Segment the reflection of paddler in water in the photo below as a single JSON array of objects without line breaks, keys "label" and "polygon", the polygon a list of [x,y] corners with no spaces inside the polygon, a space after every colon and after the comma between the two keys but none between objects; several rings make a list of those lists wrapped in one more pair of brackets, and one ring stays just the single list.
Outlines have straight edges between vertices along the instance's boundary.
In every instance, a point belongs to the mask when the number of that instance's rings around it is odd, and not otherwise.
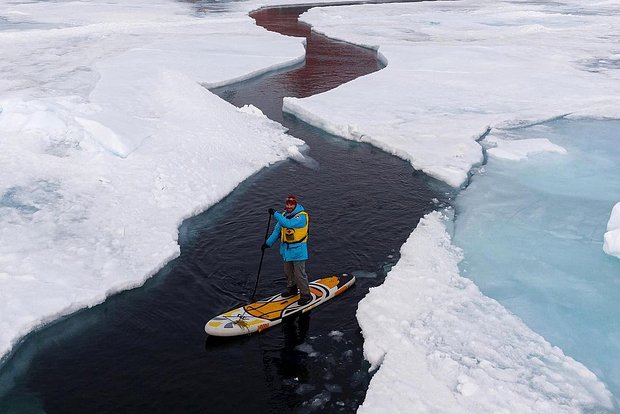
[{"label": "reflection of paddler in water", "polygon": [[312,299],[309,289],[305,265],[308,258],[308,249],[307,245],[309,228],[309,216],[302,205],[297,203],[296,195],[289,195],[285,202],[285,212],[281,213],[270,208],[269,213],[275,218],[277,222],[272,233],[262,246],[263,251],[273,245],[276,241],[280,241],[280,253],[284,262],[284,270],[287,280],[287,289],[282,293],[282,297],[291,297],[297,295],[298,291],[301,295],[298,304],[303,305],[309,303]]},{"label": "reflection of paddler in water", "polygon": [[284,319],[282,323],[283,325],[283,331],[285,338],[285,348],[293,349],[304,342],[310,325],[310,313],[302,313],[289,318]]},{"label": "reflection of paddler in water", "polygon": [[304,343],[309,329],[310,321],[310,313],[305,313],[284,319],[282,323],[282,331],[284,335],[284,345],[280,351],[280,359],[272,361],[277,364],[277,369],[282,378],[294,378],[301,383],[308,381],[309,377],[308,365],[310,362],[307,353],[296,348]]}]

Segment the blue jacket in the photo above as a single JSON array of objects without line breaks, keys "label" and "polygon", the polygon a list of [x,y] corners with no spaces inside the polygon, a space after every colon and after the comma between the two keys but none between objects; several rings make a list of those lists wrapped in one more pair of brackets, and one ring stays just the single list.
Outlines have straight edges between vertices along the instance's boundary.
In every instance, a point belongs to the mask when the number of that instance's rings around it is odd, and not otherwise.
[{"label": "blue jacket", "polygon": [[[303,228],[306,224],[306,219],[305,215],[294,216],[305,209],[298,203],[296,207],[290,214],[275,212],[273,216],[277,222],[272,233],[266,241],[266,244],[270,247],[277,241],[280,239],[281,231],[282,227],[289,228]],[[307,260],[308,256],[307,241],[305,242],[293,243],[289,244],[285,243],[280,243],[280,254],[285,262]]]}]

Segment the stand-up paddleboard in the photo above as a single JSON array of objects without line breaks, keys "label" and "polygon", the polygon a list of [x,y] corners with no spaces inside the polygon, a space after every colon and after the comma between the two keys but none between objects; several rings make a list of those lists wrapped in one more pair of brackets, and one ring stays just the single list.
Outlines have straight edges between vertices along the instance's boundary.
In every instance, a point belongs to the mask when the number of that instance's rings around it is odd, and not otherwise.
[{"label": "stand-up paddleboard", "polygon": [[270,327],[281,323],[283,319],[294,314],[307,312],[338,295],[349,288],[355,281],[354,275],[342,274],[344,275],[327,277],[308,283],[313,300],[302,306],[297,305],[300,295],[284,298],[279,294],[229,311],[213,318],[204,326],[207,334],[215,336],[234,336],[252,333],[256,331],[260,332]]}]

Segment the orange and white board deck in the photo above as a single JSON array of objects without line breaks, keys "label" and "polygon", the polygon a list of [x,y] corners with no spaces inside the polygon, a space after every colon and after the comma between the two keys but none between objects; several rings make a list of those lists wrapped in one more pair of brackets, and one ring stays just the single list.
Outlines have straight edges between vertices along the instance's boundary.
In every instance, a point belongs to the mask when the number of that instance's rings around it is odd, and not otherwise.
[{"label": "orange and white board deck", "polygon": [[308,304],[301,306],[297,305],[300,295],[284,298],[279,294],[226,312],[211,319],[205,326],[206,333],[213,336],[234,336],[252,333],[256,331],[260,332],[270,327],[281,323],[283,319],[299,312],[303,313],[308,311],[340,294],[356,282],[353,275],[344,274],[337,276],[332,276],[313,281],[308,284],[313,298]]}]

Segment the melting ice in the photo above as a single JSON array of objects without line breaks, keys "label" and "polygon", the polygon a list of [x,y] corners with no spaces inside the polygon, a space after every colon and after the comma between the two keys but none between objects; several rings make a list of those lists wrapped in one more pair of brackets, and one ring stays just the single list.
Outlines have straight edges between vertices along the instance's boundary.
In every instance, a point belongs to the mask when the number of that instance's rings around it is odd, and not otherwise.
[{"label": "melting ice", "polygon": [[[303,51],[298,41],[264,32],[243,13],[205,22],[188,16],[187,6],[169,1],[131,2],[7,2],[0,17],[3,77],[0,81],[1,236],[0,277],[3,299],[0,303],[0,356],[30,330],[54,318],[102,301],[110,293],[138,285],[177,252],[177,225],[182,219],[219,201],[240,182],[267,164],[293,155],[300,144],[264,118],[230,108],[199,86],[200,82],[214,85],[299,61]],[[364,333],[366,358],[378,368],[360,412],[381,412],[436,410],[447,412],[575,412],[585,409],[612,409],[612,397],[590,368],[618,395],[617,290],[618,258],[603,253],[603,233],[614,231],[612,207],[618,201],[617,174],[608,164],[615,148],[589,134],[601,124],[559,125],[492,134],[498,145],[494,155],[511,154],[522,161],[492,160],[459,199],[456,237],[464,252],[452,245],[445,220],[437,213],[427,216],[402,249],[401,258],[382,286],[374,288],[360,305],[358,317]],[[470,168],[483,160],[477,139],[490,128],[523,125],[568,114],[620,117],[620,77],[618,69],[619,7],[617,2],[467,1],[313,9],[306,18],[329,35],[378,48],[388,68],[307,100],[286,100],[287,110],[345,138],[370,142],[410,161],[417,168],[456,187],[465,182]],[[463,271],[546,338],[540,336],[460,274],[457,265],[464,256]],[[321,390],[307,402],[310,407],[324,407],[334,390]],[[518,145],[516,138],[538,138],[535,153]]]},{"label": "melting ice", "polygon": [[[620,77],[617,41],[620,37],[620,7],[616,1],[578,2],[548,2],[467,0],[461,1],[313,9],[300,17],[316,30],[333,37],[378,49],[388,67],[325,93],[302,99],[285,98],[284,109],[315,125],[349,139],[368,142],[410,161],[413,166],[457,188],[466,182],[470,169],[484,161],[478,140],[491,130],[489,155],[505,159],[496,173],[497,162],[491,161],[458,198],[456,221],[457,249],[449,238],[450,223],[432,214],[424,219],[401,250],[402,257],[381,286],[373,288],[360,305],[357,317],[364,333],[364,354],[377,370],[360,412],[434,411],[447,412],[574,412],[618,409],[606,385],[618,396],[616,363],[618,353],[617,290],[618,258],[604,253],[603,234],[613,230],[613,205],[618,202],[617,168],[618,129],[618,123],[571,125],[572,131],[548,135],[549,125],[534,127],[528,141],[518,140],[517,128],[567,116],[616,119],[620,117]],[[483,292],[500,300],[510,311],[480,292],[475,285],[460,275],[457,265],[463,256],[462,271],[482,286]],[[569,336],[570,329],[590,329],[594,335],[584,338]],[[580,142],[556,139],[557,135],[580,136]],[[571,164],[587,152],[589,163]],[[602,129],[601,139],[594,138],[593,129]],[[510,242],[495,240],[505,235]]]},{"label": "melting ice", "polygon": [[[620,196],[620,121],[569,121],[563,120],[520,129],[495,132],[485,140],[493,145],[487,165],[473,177],[471,184],[458,198],[454,242],[465,249],[465,257],[461,267],[467,276],[476,282],[482,292],[498,300],[548,340],[591,369],[606,382],[618,399],[620,392],[620,260],[603,252],[603,240],[610,212]],[[519,143],[526,144],[533,139],[546,139],[565,150],[531,155],[527,159],[516,161],[501,149]]]}]

